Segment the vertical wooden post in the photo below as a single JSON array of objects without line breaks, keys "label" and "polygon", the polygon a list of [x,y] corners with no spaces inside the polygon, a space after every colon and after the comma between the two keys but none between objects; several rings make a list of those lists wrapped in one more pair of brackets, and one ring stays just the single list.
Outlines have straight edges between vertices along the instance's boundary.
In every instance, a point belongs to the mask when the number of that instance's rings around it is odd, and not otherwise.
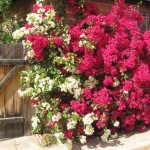
[{"label": "vertical wooden post", "polygon": [[[0,91],[0,117],[3,118],[4,118],[5,114],[5,110],[4,99],[4,91]],[[4,137],[5,135],[5,125],[4,124],[0,124],[0,138]],[[4,67],[2,66],[0,66],[0,79],[1,81],[4,77],[5,76],[4,71]]]}]

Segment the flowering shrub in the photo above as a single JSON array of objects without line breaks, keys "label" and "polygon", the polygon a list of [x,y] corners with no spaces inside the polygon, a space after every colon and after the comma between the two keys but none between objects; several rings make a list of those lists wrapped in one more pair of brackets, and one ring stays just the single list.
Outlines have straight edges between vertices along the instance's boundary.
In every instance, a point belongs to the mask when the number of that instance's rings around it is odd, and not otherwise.
[{"label": "flowering shrub", "polygon": [[85,1],[86,0],[70,0],[67,6],[72,8],[72,11],[74,15],[77,20],[80,20],[90,15],[97,15],[99,14],[99,10],[95,5],[94,3]]},{"label": "flowering shrub", "polygon": [[150,87],[150,65],[149,61],[150,47],[150,32],[141,33],[137,23],[143,20],[139,12],[135,10],[133,6],[127,7],[123,0],[121,0],[114,5],[108,15],[89,16],[76,25],[68,27],[64,25],[63,20],[56,17],[52,6],[43,6],[39,4],[34,5],[34,12],[28,15],[27,20],[28,23],[22,28],[14,33],[14,37],[18,39],[22,38],[24,44],[29,50],[27,54],[27,58],[30,65],[30,69],[22,72],[21,80],[22,84],[22,88],[19,92],[22,97],[29,97],[32,104],[36,109],[36,115],[33,119],[33,124],[34,132],[44,134],[48,133],[54,137],[58,143],[63,143],[73,141],[79,141],[83,144],[86,143],[86,138],[92,135],[96,135],[105,141],[116,136],[120,132],[130,132],[136,130],[142,131],[150,125],[150,95],[147,89]]}]

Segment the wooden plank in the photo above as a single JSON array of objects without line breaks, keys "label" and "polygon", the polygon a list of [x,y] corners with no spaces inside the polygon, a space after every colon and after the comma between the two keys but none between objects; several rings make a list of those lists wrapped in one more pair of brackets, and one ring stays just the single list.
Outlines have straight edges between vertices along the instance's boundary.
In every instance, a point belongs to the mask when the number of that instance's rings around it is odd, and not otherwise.
[{"label": "wooden plank", "polygon": [[5,124],[5,138],[12,138],[14,133],[13,124],[14,123],[9,123],[11,124]]},{"label": "wooden plank", "polygon": [[25,49],[23,47],[22,43],[19,43],[15,45],[15,54],[14,54],[16,59],[18,59],[22,58],[22,60],[25,56]]},{"label": "wooden plank", "polygon": [[[23,102],[21,98],[19,97],[18,90],[20,87],[20,77],[18,72],[14,77],[13,79],[14,85],[14,113],[15,117],[19,116],[23,116]],[[14,137],[23,136],[24,132],[24,130],[23,125],[24,121],[21,123],[18,122],[17,124],[14,124]]]},{"label": "wooden plank", "polygon": [[14,123],[22,123],[24,120],[23,116],[18,116],[20,117],[10,117],[4,118],[0,118],[0,124],[4,124],[5,122],[5,124]]},{"label": "wooden plank", "polygon": [[4,58],[11,58],[11,59],[15,58],[14,55],[14,48],[13,44],[4,44],[3,47],[3,52]]},{"label": "wooden plank", "polygon": [[[4,117],[4,91],[0,91],[0,117]],[[4,67],[2,66],[0,66],[0,81],[4,78],[5,74],[4,71]]]},{"label": "wooden plank", "polygon": [[0,59],[4,58],[4,49],[3,48],[4,44],[0,43]]},{"label": "wooden plank", "polygon": [[[3,90],[1,91],[0,92],[0,118],[3,118],[5,115],[4,99],[4,90]],[[4,124],[0,124],[0,139],[4,138],[5,136],[5,125]],[[4,73],[4,66],[0,66],[0,82],[2,80],[5,74]]]},{"label": "wooden plank", "polygon": [[18,91],[21,85],[20,84],[20,77],[18,71],[17,73],[14,77],[13,79],[14,85],[14,89],[13,87],[14,94],[13,92],[14,96],[14,113],[15,117],[20,116],[24,115],[23,114],[22,108],[23,106],[23,102],[18,93]]},{"label": "wooden plank", "polygon": [[24,59],[0,59],[0,65],[14,65],[19,64],[23,64],[27,61]]},{"label": "wooden plank", "polygon": [[22,43],[13,44],[11,43],[6,44],[0,43],[0,59],[4,59],[4,58],[8,59],[23,58],[24,58],[25,54],[25,51],[23,47]]},{"label": "wooden plank", "polygon": [[25,133],[23,134],[27,135],[31,135],[32,128],[31,123],[31,119],[35,112],[35,111],[31,105],[29,101],[30,100],[25,99],[24,102],[24,119],[25,117],[24,129]]},{"label": "wooden plank", "polygon": [[[9,84],[6,85],[4,89],[5,91],[5,112],[6,116],[4,117],[13,117],[14,115],[14,108],[13,110],[14,106],[13,93],[13,80],[11,80],[10,79]],[[13,126],[12,124],[5,124],[5,137],[8,138],[13,136],[13,132],[11,131],[14,131]],[[12,66],[5,66],[5,74],[7,74],[12,68]]]}]

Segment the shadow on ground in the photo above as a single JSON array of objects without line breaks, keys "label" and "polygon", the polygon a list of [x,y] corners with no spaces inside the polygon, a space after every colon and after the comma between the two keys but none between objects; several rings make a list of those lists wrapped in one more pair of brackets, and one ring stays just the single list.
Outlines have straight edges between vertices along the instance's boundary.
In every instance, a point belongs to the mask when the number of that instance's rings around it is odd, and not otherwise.
[{"label": "shadow on ground", "polygon": [[92,150],[100,148],[107,148],[108,146],[113,147],[120,145],[122,145],[122,144],[118,139],[110,140],[110,141],[106,143],[107,142],[102,142],[97,138],[91,137],[93,138],[91,138],[87,141],[89,142],[85,144],[87,145],[83,145],[79,143],[74,143],[73,150],[83,150],[90,149],[88,150],[92,149]]}]

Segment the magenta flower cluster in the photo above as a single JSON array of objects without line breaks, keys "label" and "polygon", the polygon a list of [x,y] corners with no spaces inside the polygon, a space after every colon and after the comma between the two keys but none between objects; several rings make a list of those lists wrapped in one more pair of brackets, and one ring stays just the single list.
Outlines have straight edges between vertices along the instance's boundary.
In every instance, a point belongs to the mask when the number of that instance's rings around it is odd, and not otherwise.
[{"label": "magenta flower cluster", "polygon": [[[76,54],[77,55],[76,59],[79,63],[77,67],[78,73],[85,78],[92,76],[98,81],[97,85],[91,89],[86,87],[83,91],[82,95],[78,101],[72,100],[70,104],[72,110],[81,115],[85,115],[94,112],[98,116],[98,120],[96,123],[97,128],[100,129],[105,125],[110,127],[112,131],[124,131],[128,132],[136,129],[143,131],[146,127],[150,125],[150,94],[148,90],[150,86],[150,30],[142,34],[137,24],[142,21],[142,17],[140,13],[131,6],[128,8],[125,3],[120,1],[121,2],[116,2],[109,15],[93,16],[89,16],[75,26],[70,27],[71,43],[68,51]],[[110,122],[118,120],[120,124],[117,128],[110,125]]]}]

